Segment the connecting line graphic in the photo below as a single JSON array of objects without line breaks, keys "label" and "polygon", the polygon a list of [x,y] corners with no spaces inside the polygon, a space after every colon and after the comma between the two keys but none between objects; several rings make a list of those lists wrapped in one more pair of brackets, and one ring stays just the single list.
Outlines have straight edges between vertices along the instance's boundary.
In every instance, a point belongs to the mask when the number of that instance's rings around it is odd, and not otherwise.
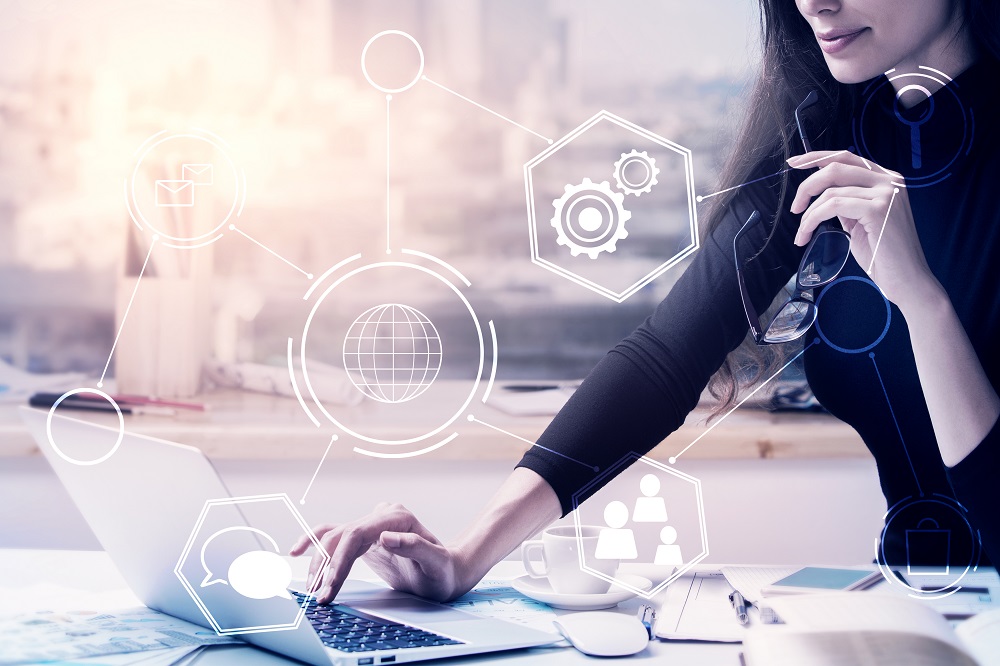
[{"label": "connecting line graphic", "polygon": [[390,103],[392,99],[392,95],[387,93],[386,98],[386,194],[386,253],[391,254],[390,235]]},{"label": "connecting line graphic", "polygon": [[302,497],[299,502],[301,506],[306,503],[306,497],[311,489],[315,480],[329,453],[334,442],[338,439],[337,435],[332,435],[327,447],[317,467],[312,476]]},{"label": "connecting line graphic", "polygon": [[232,224],[228,226],[230,230],[235,231],[259,247],[263,249],[305,276],[310,280],[314,278],[313,274],[305,271],[260,242],[250,236]]},{"label": "connecting line graphic", "polygon": [[559,452],[540,445],[532,441],[480,420],[469,414],[468,421],[480,424],[498,432],[502,433],[526,443],[530,445],[541,449],[597,472],[601,469],[597,466],[590,465]]},{"label": "connecting line graphic", "polygon": [[667,461],[671,464],[675,464],[676,460],[710,432],[724,420],[741,406],[748,400],[799,358],[812,346],[821,341],[817,338],[811,344],[806,346],[766,380],[758,386],[710,426],[701,434],[674,456],[670,457]]},{"label": "connecting line graphic", "polygon": [[905,454],[916,484],[920,496],[924,495],[904,439],[899,425],[893,409],[885,386],[876,362],[874,352],[869,352],[869,357],[871,360],[884,395],[885,399],[898,434]]},{"label": "connecting line graphic", "polygon": [[431,79],[425,75],[420,78],[429,83],[501,119],[546,141],[547,143],[552,144],[553,140],[534,131],[497,112],[490,109]]},{"label": "connecting line graphic", "polygon": [[136,283],[125,311],[110,353],[99,380],[96,386],[99,388],[103,388],[103,382],[129,313],[140,283],[149,261],[154,247],[159,239],[159,234],[153,234],[148,252],[136,281]]},{"label": "connecting line graphic", "polygon": [[892,205],[896,196],[899,191],[899,188],[894,188],[892,196],[888,205],[884,221],[877,239],[875,247],[873,250],[871,261],[867,271],[870,276],[874,265],[875,257],[881,242],[885,230]]},{"label": "connecting line graphic", "polygon": [[[696,201],[700,203],[705,200],[727,192],[777,176],[781,175],[789,171],[793,170],[793,167],[787,167],[775,173],[768,175],[731,187],[706,195],[700,195],[696,196]],[[795,169],[799,169],[833,157],[848,152],[847,150],[842,150],[821,158],[815,159],[797,166]]]}]

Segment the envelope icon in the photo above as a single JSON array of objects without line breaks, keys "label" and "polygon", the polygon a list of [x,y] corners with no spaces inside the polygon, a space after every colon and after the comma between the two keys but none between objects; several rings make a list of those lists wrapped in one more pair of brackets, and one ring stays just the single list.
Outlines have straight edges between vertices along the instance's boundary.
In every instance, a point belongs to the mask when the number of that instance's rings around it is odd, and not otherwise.
[{"label": "envelope icon", "polygon": [[195,202],[194,193],[194,186],[195,184],[193,180],[156,180],[154,185],[155,193],[155,200],[154,205],[157,207],[193,207]]},{"label": "envelope icon", "polygon": [[195,185],[212,185],[214,172],[213,169],[213,164],[209,163],[205,164],[195,164],[182,164],[181,178],[193,180]]}]

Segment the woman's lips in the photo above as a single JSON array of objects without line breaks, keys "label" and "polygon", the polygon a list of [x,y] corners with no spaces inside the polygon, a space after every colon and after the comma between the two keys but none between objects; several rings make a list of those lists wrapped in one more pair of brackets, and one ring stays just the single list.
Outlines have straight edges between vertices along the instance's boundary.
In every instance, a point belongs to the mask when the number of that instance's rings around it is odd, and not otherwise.
[{"label": "woman's lips", "polygon": [[841,52],[869,29],[867,28],[862,28],[851,32],[846,32],[840,31],[821,34],[817,34],[817,40],[824,53],[831,55]]}]

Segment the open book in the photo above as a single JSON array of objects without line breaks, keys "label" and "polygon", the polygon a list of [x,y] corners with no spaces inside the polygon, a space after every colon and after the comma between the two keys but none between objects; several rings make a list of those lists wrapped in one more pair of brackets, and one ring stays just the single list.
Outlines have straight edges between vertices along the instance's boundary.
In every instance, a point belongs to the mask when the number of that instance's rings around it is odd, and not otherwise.
[{"label": "open book", "polygon": [[771,599],[768,603],[784,621],[785,625],[759,626],[749,631],[744,639],[744,659],[747,666],[881,666],[896,664],[910,666],[1000,666],[1000,609],[983,613],[963,622],[954,629],[942,615],[918,600],[874,593],[833,593],[829,594],[794,596]]}]

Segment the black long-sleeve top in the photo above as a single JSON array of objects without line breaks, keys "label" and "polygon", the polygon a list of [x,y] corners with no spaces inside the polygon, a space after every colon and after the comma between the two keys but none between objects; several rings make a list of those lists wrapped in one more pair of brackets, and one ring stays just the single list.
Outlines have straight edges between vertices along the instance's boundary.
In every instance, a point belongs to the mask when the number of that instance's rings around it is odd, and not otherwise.
[{"label": "black long-sleeve top", "polygon": [[[952,563],[965,564],[978,537],[985,552],[979,563],[1000,562],[1000,426],[996,425],[966,458],[950,469],[942,461],[917,373],[906,322],[900,311],[885,299],[852,257],[838,279],[817,293],[818,320],[804,339],[806,375],[813,392],[831,413],[854,427],[874,456],[888,509],[882,556],[889,563],[906,563],[905,530],[933,526],[950,531]],[[754,208],[768,220],[777,208],[778,177],[742,187],[721,221],[673,288],[648,319],[602,359],[518,465],[536,471],[554,488],[565,513],[571,512],[573,496],[597,474],[548,451],[555,450],[604,470],[631,453],[646,453],[679,427],[726,356],[742,342],[748,330],[735,273],[733,238]],[[910,129],[895,116],[894,91],[884,76],[869,84],[857,107],[853,127],[830,128],[823,149],[852,148],[907,176],[907,191],[917,232],[930,268],[945,289],[992,385],[1000,391],[1000,130],[996,126],[1000,62],[984,56],[950,84],[934,93],[937,137],[926,130],[920,138],[924,164],[915,169]],[[779,213],[773,238],[747,269],[748,290],[758,311],[763,312],[798,267],[803,250],[792,243],[800,218],[786,210]],[[759,223],[747,239],[751,246],[764,247],[766,226]],[[785,165],[764,162],[755,175],[774,174]],[[965,136],[965,145],[955,159],[941,157]],[[792,172],[791,193],[808,173]],[[697,446],[712,446],[710,435]],[[938,178],[924,177],[940,169]]]}]

